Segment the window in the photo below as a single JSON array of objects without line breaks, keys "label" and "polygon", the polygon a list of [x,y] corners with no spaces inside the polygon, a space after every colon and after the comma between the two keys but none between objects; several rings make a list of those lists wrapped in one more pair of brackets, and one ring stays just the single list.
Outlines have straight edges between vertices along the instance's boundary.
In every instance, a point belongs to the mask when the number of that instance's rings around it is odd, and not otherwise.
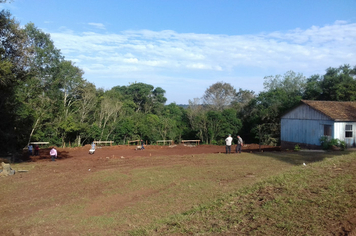
[{"label": "window", "polygon": [[345,128],[345,138],[352,138],[353,137],[352,126],[353,125],[346,125]]},{"label": "window", "polygon": [[324,136],[330,136],[331,138],[332,134],[332,130],[331,127],[333,126],[330,125],[324,125]]}]

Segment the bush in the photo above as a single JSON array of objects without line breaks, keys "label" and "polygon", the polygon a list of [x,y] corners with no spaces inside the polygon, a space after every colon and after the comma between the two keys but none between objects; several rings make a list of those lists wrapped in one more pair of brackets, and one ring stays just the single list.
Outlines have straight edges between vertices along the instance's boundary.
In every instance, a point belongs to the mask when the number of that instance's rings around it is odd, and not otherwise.
[{"label": "bush", "polygon": [[329,150],[334,146],[339,147],[341,150],[345,150],[346,148],[346,144],[345,142],[338,139],[330,139],[326,136],[324,136],[320,138],[320,142],[323,149],[325,150]]},{"label": "bush", "polygon": [[301,149],[301,147],[297,144],[296,146],[295,144],[294,151],[300,151]]},{"label": "bush", "polygon": [[347,148],[346,145],[345,141],[338,140],[340,141],[339,146],[340,144],[339,148],[340,146],[341,150],[345,150]]},{"label": "bush", "polygon": [[211,143],[213,145],[217,145],[219,143],[215,140],[212,140]]}]

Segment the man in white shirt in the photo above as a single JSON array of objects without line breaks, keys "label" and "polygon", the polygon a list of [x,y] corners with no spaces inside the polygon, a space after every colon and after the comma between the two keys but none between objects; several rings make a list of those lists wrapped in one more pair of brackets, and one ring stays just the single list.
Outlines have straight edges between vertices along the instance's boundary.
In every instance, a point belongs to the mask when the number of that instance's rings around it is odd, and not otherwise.
[{"label": "man in white shirt", "polygon": [[230,155],[231,151],[231,147],[232,141],[233,140],[231,136],[231,134],[228,135],[230,136],[225,139],[226,145],[226,154],[229,153]]}]

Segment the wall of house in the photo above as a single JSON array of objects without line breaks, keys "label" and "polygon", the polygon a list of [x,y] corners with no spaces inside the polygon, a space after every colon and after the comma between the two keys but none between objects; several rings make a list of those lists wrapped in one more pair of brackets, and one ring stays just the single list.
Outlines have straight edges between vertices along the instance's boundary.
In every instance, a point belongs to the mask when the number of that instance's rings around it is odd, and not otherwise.
[{"label": "wall of house", "polygon": [[282,118],[281,123],[281,144],[283,149],[283,142],[296,143],[304,144],[309,145],[321,145],[319,140],[324,134],[324,125],[332,125],[332,138],[334,135],[334,122],[330,120],[314,120],[290,119]]},{"label": "wall of house", "polygon": [[[335,122],[334,127],[334,138],[345,141],[347,146],[350,147],[355,147],[356,145],[356,122]],[[352,137],[345,137],[346,129],[345,131],[346,125],[352,125]]]},{"label": "wall of house", "polygon": [[[331,119],[327,116],[305,104],[302,104],[291,111],[282,116],[281,123],[281,145],[283,149],[285,145],[298,144],[303,144],[303,146],[314,145],[320,145],[320,137],[324,136],[324,125],[331,125],[331,129],[332,133],[330,138],[336,138],[340,140],[345,141],[348,147],[356,147],[356,122],[337,122]],[[352,137],[345,137],[345,126],[352,124]]]},{"label": "wall of house", "polygon": [[316,110],[305,104],[300,105],[291,111],[282,116],[281,123],[281,144],[282,148],[288,144],[292,143],[299,144],[303,144],[304,147],[309,145],[310,147],[320,146],[320,139],[324,134],[324,125],[331,125],[332,137],[334,136],[334,121],[322,113]]},{"label": "wall of house", "polygon": [[302,104],[291,111],[282,116],[282,119],[292,119],[311,120],[331,120],[331,119],[322,113],[318,111],[317,111],[309,106],[304,104]]}]

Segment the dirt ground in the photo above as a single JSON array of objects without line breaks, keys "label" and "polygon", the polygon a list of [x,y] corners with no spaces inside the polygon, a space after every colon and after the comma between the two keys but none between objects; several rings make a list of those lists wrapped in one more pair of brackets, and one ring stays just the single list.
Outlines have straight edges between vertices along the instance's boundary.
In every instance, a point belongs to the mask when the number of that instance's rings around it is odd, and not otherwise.
[{"label": "dirt ground", "polygon": [[[90,144],[83,147],[67,148],[56,148],[58,152],[58,160],[61,160],[74,158],[79,161],[83,158],[94,161],[97,159],[106,158],[130,158],[141,157],[158,156],[181,155],[207,154],[214,153],[225,153],[225,146],[207,145],[185,145],[181,144],[177,145],[166,146],[146,145],[144,150],[136,150],[136,146],[132,145],[128,146],[127,145],[105,146],[97,146],[94,154],[89,155]],[[247,144],[242,148],[242,152],[276,151],[280,151],[280,147],[274,147],[262,145],[261,147],[257,144]],[[48,161],[51,159],[49,155],[50,149],[40,149],[39,156],[32,156],[29,158],[25,152],[22,159],[25,161],[30,161],[34,162],[43,161]],[[236,144],[231,147],[231,153],[235,153]]]},{"label": "dirt ground", "polygon": [[[205,145],[190,146],[179,144],[181,145],[163,146],[154,146],[150,145],[146,146],[144,150],[136,150],[136,146],[119,145],[117,146],[97,146],[96,150],[94,154],[89,154],[90,144],[83,147],[67,148],[57,148],[58,152],[58,159],[53,164],[49,154],[50,148],[44,148],[39,150],[39,155],[29,157],[24,151],[23,161],[32,162],[37,162],[36,168],[25,174],[18,173],[13,178],[3,178],[4,185],[16,182],[21,187],[17,194],[10,196],[7,194],[0,199],[0,213],[6,213],[7,217],[3,219],[3,227],[0,226],[0,231],[5,235],[61,235],[57,230],[61,227],[68,227],[64,225],[48,226],[26,226],[11,227],[10,225],[16,225],[16,222],[20,222],[32,217],[34,212],[38,212],[44,209],[58,206],[71,201],[66,194],[75,192],[77,184],[81,179],[89,174],[88,169],[92,167],[92,171],[98,170],[120,168],[124,171],[128,168],[133,168],[143,166],[160,166],[171,165],[175,163],[194,165],[205,165],[204,159],[198,159],[194,162],[184,163],[187,159],[179,157],[186,155],[190,155],[218,153],[225,153],[225,146]],[[247,144],[242,148],[242,152],[259,152],[280,151],[280,147],[262,146],[261,147],[257,144]],[[31,204],[31,198],[39,199],[45,197],[49,199],[60,197],[61,200],[53,207],[49,201],[47,206],[40,206]],[[98,203],[93,202],[88,215],[98,215],[102,214],[102,202]],[[94,189],[87,188],[85,193],[89,196],[99,196],[103,190],[102,188]],[[135,199],[138,201],[143,197],[150,193],[139,193],[135,192],[136,196],[125,196],[129,199]],[[111,203],[115,209],[119,208],[118,204],[124,203],[126,199],[116,200]],[[110,159],[123,159],[119,166],[107,160]],[[155,159],[155,161],[151,161],[151,157],[170,156],[170,158]],[[41,177],[41,184],[37,186],[36,182],[41,174],[47,177]],[[232,155],[236,155],[235,150],[236,144],[231,147]],[[51,169],[52,172],[43,173],[42,168]],[[62,178],[66,178],[66,186],[61,186]],[[14,201],[17,209],[13,211],[13,204],[7,204]],[[80,232],[74,232],[70,235],[81,235]],[[350,225],[348,222],[343,225]],[[20,193],[26,192],[26,195]]]},{"label": "dirt ground", "polygon": [[[81,182],[93,172],[104,170],[110,171],[119,169],[124,172],[130,172],[133,168],[160,166],[168,166],[180,164],[186,166],[190,165],[201,166],[206,165],[204,158],[196,158],[194,162],[181,156],[217,153],[225,153],[225,146],[203,145],[190,146],[181,144],[169,146],[157,146],[149,145],[143,150],[135,150],[137,146],[120,145],[116,146],[97,146],[95,153],[89,154],[90,146],[70,148],[57,148],[58,158],[53,164],[49,154],[51,148],[40,148],[38,156],[29,157],[25,149],[22,160],[30,164],[35,162],[32,169],[25,173],[18,172],[14,176],[7,178],[2,178],[2,186],[10,186],[16,182],[17,190],[9,194],[4,194],[0,199],[0,214],[6,214],[7,218],[2,218],[2,225],[0,225],[0,235],[63,235],[62,229],[69,226],[59,223],[55,225],[40,226],[36,225],[25,226],[21,223],[34,217],[34,213],[66,205],[72,201],[70,193],[76,192]],[[108,211],[124,208],[128,204],[133,204],[133,201],[140,201],[155,192],[136,192],[134,197],[128,193],[125,199],[106,199],[105,208],[102,202],[93,202],[90,206],[84,217],[88,215],[102,215],[104,208]],[[115,186],[97,186],[93,188],[88,186],[82,190],[84,195],[88,195],[90,199],[101,199],[102,192]],[[260,145],[250,144],[243,147],[243,152],[260,152]],[[261,151],[270,151],[279,150],[279,147],[261,146]],[[44,199],[49,200],[38,206],[32,199]],[[59,199],[54,205],[49,199]],[[235,144],[232,148],[232,155],[235,155]],[[169,158],[149,158],[162,156],[169,156]],[[81,232],[74,232],[70,235],[81,235]],[[120,163],[111,160],[120,159]],[[37,183],[40,178],[41,184]],[[65,178],[65,185],[62,184]]]}]

